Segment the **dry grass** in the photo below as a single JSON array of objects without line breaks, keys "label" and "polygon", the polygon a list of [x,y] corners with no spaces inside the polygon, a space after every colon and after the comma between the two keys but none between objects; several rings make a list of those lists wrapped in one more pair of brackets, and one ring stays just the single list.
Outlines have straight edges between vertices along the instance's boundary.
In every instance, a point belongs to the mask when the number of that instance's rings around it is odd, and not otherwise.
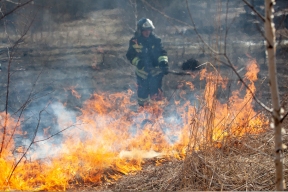
[{"label": "dry grass", "polygon": [[183,167],[184,176],[181,184],[181,189],[189,189],[192,185],[195,190],[252,190],[272,190],[274,187],[273,183],[274,181],[274,175],[273,156],[271,155],[273,147],[273,138],[271,137],[272,133],[268,133],[255,136],[247,136],[239,140],[239,139],[232,140],[228,142],[220,148],[210,148],[197,153],[191,153],[185,160]]},{"label": "dry grass", "polygon": [[273,149],[274,145],[273,136],[273,132],[268,130],[267,132],[259,135],[251,136],[246,136],[240,139],[231,140],[221,147],[215,147],[207,148],[197,152],[190,152],[184,160],[168,160],[156,167],[155,162],[160,159],[147,160],[142,170],[136,174],[127,175],[123,177],[117,182],[101,187],[102,190],[121,191],[173,191],[177,190],[190,191],[194,190],[197,191],[212,191],[229,190],[238,191],[251,190],[256,191],[265,190],[274,190],[274,172]]},{"label": "dry grass", "polygon": [[[216,104],[217,103],[216,94],[212,94],[213,97],[209,107],[205,101],[201,101],[199,110],[191,120],[190,135],[190,141],[187,146],[185,159],[171,159],[171,157],[165,157],[149,159],[144,160],[142,170],[124,175],[118,181],[112,180],[105,182],[99,186],[87,186],[77,187],[77,190],[124,191],[220,191],[224,190],[241,191],[247,190],[252,191],[266,191],[275,190],[274,140],[274,131],[270,129],[268,124],[264,124],[263,127],[256,127],[257,130],[262,130],[261,133],[250,132],[246,130],[246,134],[239,136],[237,134],[249,127],[248,122],[242,123],[241,125],[236,123],[236,131],[232,124],[237,121],[234,119],[227,120],[227,122],[221,121],[225,128],[221,130],[226,134],[221,140],[215,141],[212,136],[215,129],[219,124],[215,125],[214,121],[217,113]],[[288,141],[288,134],[283,134],[283,143],[287,145]],[[284,160],[284,179],[288,174],[286,168],[288,164]],[[283,102],[284,108],[287,102],[287,98]],[[245,109],[241,108],[238,114]],[[214,88],[217,89],[217,82]],[[252,120],[247,117],[247,121]],[[288,124],[284,120],[284,125]],[[209,88],[204,91],[208,92]],[[115,173],[116,175],[122,173]]]},{"label": "dry grass", "polygon": [[[275,190],[275,168],[273,159],[274,147],[274,143],[273,130],[268,129],[264,132],[256,135],[246,135],[240,138],[230,138],[220,144],[218,143],[211,143],[204,145],[197,151],[188,148],[186,158],[181,160],[177,159],[173,159],[166,157],[149,159],[145,160],[141,171],[128,174],[116,181],[105,182],[104,184],[99,186],[87,185],[81,187],[77,186],[77,190],[124,191],[215,191],[229,190],[238,191],[242,191],[247,190],[252,191]],[[284,134],[284,143],[288,143],[288,137]],[[285,177],[288,171],[284,171]],[[288,166],[286,161],[284,167]]]},{"label": "dry grass", "polygon": [[[190,141],[187,147],[186,156],[183,160],[168,160],[158,166],[154,166],[151,160],[145,164],[142,171],[135,174],[125,176],[115,183],[106,188],[113,191],[209,191],[220,191],[224,190],[241,191],[247,190],[252,191],[275,190],[275,176],[274,153],[274,131],[268,128],[270,126],[266,124],[261,127],[262,132],[257,134],[249,132],[241,136],[235,136],[233,132],[228,132],[227,136],[217,142],[213,141],[212,135],[215,128],[212,122],[216,117],[216,94],[215,94],[209,110],[204,101],[198,115],[204,115],[204,122],[191,121],[190,136]],[[222,123],[231,127],[234,120]],[[288,143],[288,138],[286,134],[283,137],[283,143]],[[200,127],[205,127],[201,134],[199,134]],[[246,128],[237,126],[237,131]],[[284,161],[284,169],[287,168],[287,162]],[[284,171],[284,179],[287,174],[286,169]],[[226,133],[227,129],[222,131]],[[200,139],[201,137],[206,139]]]}]

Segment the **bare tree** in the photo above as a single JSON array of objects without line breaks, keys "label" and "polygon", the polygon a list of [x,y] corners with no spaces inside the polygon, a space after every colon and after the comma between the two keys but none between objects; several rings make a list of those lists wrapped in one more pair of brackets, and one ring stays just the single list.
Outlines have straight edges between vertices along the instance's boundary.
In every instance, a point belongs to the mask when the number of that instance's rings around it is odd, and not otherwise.
[{"label": "bare tree", "polygon": [[269,74],[270,84],[269,82],[270,87],[272,102],[273,111],[272,112],[272,117],[271,128],[275,129],[275,157],[276,179],[276,191],[282,191],[285,187],[285,181],[283,175],[283,151],[282,134],[281,111],[277,78],[276,59],[276,52],[275,33],[275,29],[273,19],[273,11],[274,13],[273,5],[275,4],[275,0],[265,0],[265,35],[267,55]]},{"label": "bare tree", "polygon": [[286,147],[282,141],[282,132],[283,110],[280,105],[279,91],[278,87],[277,72],[276,61],[276,57],[275,26],[273,21],[274,15],[274,10],[273,6],[275,5],[275,0],[265,0],[265,17],[262,16],[250,3],[245,0],[242,1],[250,7],[253,12],[264,22],[264,26],[265,34],[264,34],[266,46],[266,52],[268,64],[269,79],[269,83],[271,95],[272,103],[271,115],[272,115],[270,127],[275,130],[275,153],[276,187],[276,191],[282,191],[286,188],[283,173],[283,151]]}]

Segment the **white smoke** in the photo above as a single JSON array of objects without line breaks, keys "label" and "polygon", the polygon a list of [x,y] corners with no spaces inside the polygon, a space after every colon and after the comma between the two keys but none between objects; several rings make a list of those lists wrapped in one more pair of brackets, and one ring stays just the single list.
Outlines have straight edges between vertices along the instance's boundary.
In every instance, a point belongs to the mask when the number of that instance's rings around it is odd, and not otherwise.
[{"label": "white smoke", "polygon": [[[75,128],[76,118],[76,112],[67,110],[63,104],[59,102],[55,102],[49,106],[49,110],[53,113],[56,123],[49,133],[49,134],[46,133],[41,130],[38,131],[35,139],[30,151],[29,150],[28,156],[32,157],[34,159],[38,159],[56,156],[61,152],[63,153],[62,142],[62,135],[66,132],[68,132]],[[24,145],[25,146],[29,146],[31,142],[32,141],[27,139],[22,141]]]}]

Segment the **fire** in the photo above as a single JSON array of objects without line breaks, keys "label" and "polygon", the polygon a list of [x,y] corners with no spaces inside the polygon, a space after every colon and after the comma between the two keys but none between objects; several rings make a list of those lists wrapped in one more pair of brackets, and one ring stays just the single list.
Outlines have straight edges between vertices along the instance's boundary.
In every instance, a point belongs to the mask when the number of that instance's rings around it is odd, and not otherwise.
[{"label": "fire", "polygon": [[216,76],[212,73],[207,73],[201,72],[202,78],[205,74],[207,83],[204,93],[206,104],[206,110],[203,110],[202,117],[204,119],[212,119],[204,122],[203,126],[211,130],[210,135],[206,134],[205,139],[209,138],[213,141],[219,141],[223,140],[226,136],[235,137],[240,137],[248,133],[253,134],[257,134],[263,131],[262,126],[268,123],[267,119],[262,115],[254,111],[253,107],[253,103],[252,94],[254,94],[256,90],[254,83],[257,79],[257,74],[259,70],[255,59],[251,59],[247,64],[246,68],[247,72],[243,80],[249,87],[250,91],[246,90],[244,97],[241,97],[241,93],[246,89],[242,85],[239,90],[232,91],[232,93],[227,103],[222,103],[218,100],[216,100],[215,95],[219,87],[218,85],[222,85],[220,86],[225,89],[227,80],[218,75]]},{"label": "fire", "polygon": [[70,86],[72,87],[67,87],[69,88],[63,90],[67,91],[71,91],[71,94],[78,99],[82,98],[81,97],[81,95],[75,90],[76,86]]},{"label": "fire", "polygon": [[0,157],[13,157],[12,151],[14,151],[14,144],[13,135],[20,134],[22,134],[20,130],[19,132],[19,123],[20,119],[18,119],[18,122],[13,119],[8,113],[6,116],[5,112],[0,112],[0,139],[1,143],[0,144],[1,150]]},{"label": "fire", "polygon": [[[0,190],[65,190],[75,186],[87,183],[100,184],[104,182],[116,180],[125,174],[140,170],[145,159],[154,157],[177,158],[184,158],[188,146],[193,144],[196,151],[205,142],[217,142],[230,137],[240,137],[248,133],[256,134],[262,131],[262,126],[268,122],[263,115],[259,114],[253,110],[253,101],[251,95],[255,93],[254,83],[257,79],[258,68],[255,60],[251,60],[247,66],[247,72],[245,76],[245,81],[249,86],[252,92],[246,91],[245,95],[241,97],[243,90],[233,91],[227,103],[219,102],[215,96],[219,86],[224,89],[227,81],[218,74],[201,70],[201,78],[206,80],[206,87],[202,96],[198,95],[194,101],[185,100],[186,95],[185,91],[180,92],[179,98],[174,101],[163,101],[160,105],[156,103],[143,109],[134,109],[137,104],[130,99],[134,93],[130,90],[124,93],[96,93],[83,104],[82,114],[78,116],[76,122],[67,122],[67,118],[59,119],[58,123],[64,130],[60,143],[55,137],[42,141],[40,136],[31,143],[37,150],[30,150],[23,156],[28,147],[23,147],[16,150],[14,141],[9,139],[16,135],[15,128],[20,125],[10,116],[1,112],[1,135],[5,127],[7,134],[4,139],[4,146],[0,160],[1,171],[0,180]],[[54,152],[52,156],[41,157],[38,150],[45,151]],[[190,82],[182,83],[193,90],[195,86]],[[46,130],[44,138],[50,137]],[[2,123],[6,117],[6,126]],[[75,97],[81,97],[75,92]]]}]

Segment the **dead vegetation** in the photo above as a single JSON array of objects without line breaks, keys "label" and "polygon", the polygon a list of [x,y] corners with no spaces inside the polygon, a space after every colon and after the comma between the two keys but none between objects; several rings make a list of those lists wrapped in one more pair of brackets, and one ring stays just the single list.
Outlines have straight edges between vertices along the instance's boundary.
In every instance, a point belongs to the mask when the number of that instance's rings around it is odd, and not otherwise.
[{"label": "dead vegetation", "polygon": [[[248,132],[244,135],[239,136],[234,134],[227,134],[225,129],[220,135],[225,135],[221,139],[216,141],[212,139],[214,128],[212,121],[218,118],[216,114],[221,112],[217,109],[213,98],[211,103],[204,107],[203,113],[205,121],[203,125],[195,124],[190,118],[191,124],[189,130],[191,135],[189,144],[186,150],[186,157],[178,159],[169,157],[155,157],[151,159],[143,159],[142,170],[138,172],[134,171],[128,173],[124,173],[116,170],[113,166],[104,170],[102,178],[103,183],[83,183],[78,175],[75,176],[75,181],[68,187],[72,190],[81,190],[85,191],[89,190],[126,191],[149,191],[200,190],[275,190],[275,178],[274,157],[273,153],[274,143],[273,130],[269,129],[267,124],[257,128],[263,131],[257,134]],[[105,84],[107,84],[107,76],[113,80],[112,75],[106,71],[97,72],[97,78],[101,72],[106,78]],[[106,53],[100,46],[94,50],[102,56],[104,65],[104,57]],[[247,129],[243,126],[249,123],[245,123],[237,126],[236,132],[241,134],[241,131]],[[196,136],[192,134],[205,126],[205,133]],[[101,33],[103,42],[107,42],[110,36],[105,33]],[[92,31],[86,30],[90,32],[84,35],[89,36],[93,34],[96,40],[99,36]],[[231,121],[222,123],[230,128]],[[206,139],[204,143],[200,137],[204,135]],[[284,135],[284,143],[287,143],[287,135]],[[71,33],[73,37],[78,35],[72,31]],[[239,113],[246,110],[243,106]],[[91,44],[91,36],[87,42]],[[115,84],[110,84],[109,89]],[[284,162],[284,168],[288,164]],[[95,64],[95,68],[100,66]],[[180,83],[175,80],[175,84]],[[215,96],[214,93],[209,95]],[[94,62],[97,63],[97,58]],[[288,173],[284,172],[285,176]],[[80,29],[75,31],[81,31]]]},{"label": "dead vegetation", "polygon": [[[115,180],[111,180],[100,185],[94,186],[90,186],[86,185],[77,189],[87,190],[114,191],[223,191],[221,190],[230,191],[266,191],[275,190],[275,170],[273,149],[275,144],[274,139],[274,130],[269,127],[267,120],[268,114],[264,115],[261,111],[254,114],[249,110],[251,105],[247,104],[251,99],[251,95],[247,100],[243,100],[244,105],[235,112],[236,115],[231,119],[224,117],[220,122],[215,124],[215,120],[219,119],[219,104],[216,97],[217,87],[220,77],[214,74],[215,79],[209,79],[209,75],[205,75],[208,79],[206,86],[210,85],[209,89],[206,88],[203,94],[213,96],[205,102],[202,98],[198,112],[190,119],[189,134],[189,142],[185,150],[185,157],[174,158],[168,157],[155,157],[151,159],[144,159],[141,171],[135,172],[131,172],[127,174],[115,173],[115,175],[122,175]],[[259,122],[264,116],[262,127],[257,124],[248,124],[254,121]],[[283,143],[288,143],[288,138],[286,133],[283,138]],[[219,124],[224,125],[221,130],[217,128]],[[204,121],[196,121],[202,118],[203,116]],[[231,103],[231,109],[236,109]],[[233,114],[233,110],[230,110],[229,114]],[[288,164],[284,162],[284,168]],[[284,171],[285,177],[288,171]]]},{"label": "dead vegetation", "polygon": [[[247,135],[240,138],[230,140],[220,147],[215,147],[215,145],[206,146],[202,149],[198,151],[188,151],[186,158],[182,160],[165,158],[155,158],[146,160],[141,171],[127,174],[117,181],[112,181],[99,186],[87,185],[76,188],[84,191],[89,190],[112,191],[218,191],[222,190],[226,191],[230,190],[235,191],[269,191],[275,189],[275,171],[272,150],[274,146],[273,130],[266,130],[266,132],[258,135]],[[287,142],[287,135],[285,135],[283,140]],[[287,176],[287,170],[284,175]],[[285,167],[288,165],[285,162]]]}]

